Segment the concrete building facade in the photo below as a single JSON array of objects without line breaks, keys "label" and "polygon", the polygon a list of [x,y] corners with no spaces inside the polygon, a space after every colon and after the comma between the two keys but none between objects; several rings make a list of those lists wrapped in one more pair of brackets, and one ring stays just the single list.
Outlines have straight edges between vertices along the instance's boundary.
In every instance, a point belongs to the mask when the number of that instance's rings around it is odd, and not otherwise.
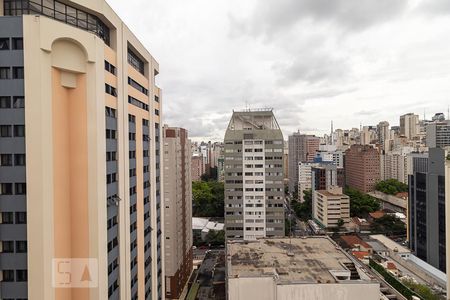
[{"label": "concrete building facade", "polygon": [[192,229],[192,191],[191,168],[191,147],[187,130],[182,128],[170,127],[166,125],[164,131],[164,214],[165,258],[166,299],[179,299],[182,293],[185,288],[193,267],[193,257],[192,248],[193,244]]},{"label": "concrete building facade", "polygon": [[416,256],[442,271],[445,272],[446,268],[446,235],[445,210],[446,180],[445,173],[446,159],[445,161],[447,151],[440,148],[430,148],[429,153],[417,154],[413,154],[413,171],[409,178],[409,190],[408,223],[409,229],[410,247]]},{"label": "concrete building facade", "polygon": [[198,155],[193,155],[191,159],[191,173],[192,181],[200,181],[203,174],[205,174],[204,164],[203,163],[203,159],[202,155],[196,154]]},{"label": "concrete building facade", "polygon": [[380,180],[380,155],[378,150],[369,145],[353,145],[345,152],[344,163],[346,185],[365,193],[375,190],[376,183]]},{"label": "concrete building facade", "polygon": [[342,300],[380,300],[380,284],[368,276],[359,262],[352,258],[329,238],[325,236],[309,236],[309,237],[289,239],[260,239],[256,241],[245,243],[240,243],[231,241],[227,242],[227,259],[226,263],[227,273],[227,299],[236,300],[256,299],[261,300],[327,300],[331,299]]},{"label": "concrete building facade", "polygon": [[226,237],[230,239],[240,239],[251,240],[259,237],[274,236],[284,236],[284,200],[283,169],[283,136],[272,110],[246,110],[244,111],[234,111],[226,132],[224,141],[225,177],[225,215]]},{"label": "concrete building facade", "polygon": [[299,173],[298,166],[300,162],[313,162],[320,145],[320,138],[316,137],[312,135],[301,134],[298,132],[289,136],[288,140],[288,144],[289,180],[289,192],[293,193],[298,182],[298,175]]},{"label": "concrete building facade", "polygon": [[426,145],[430,148],[434,148],[445,147],[450,146],[450,120],[445,121],[437,122],[428,124],[426,128]]},{"label": "concrete building facade", "polygon": [[402,135],[411,140],[418,136],[419,132],[420,134],[419,116],[413,113],[410,113],[400,116],[400,135]]},{"label": "concrete building facade", "polygon": [[[160,204],[162,165],[160,150],[162,103],[161,92],[155,82],[159,67],[156,61],[108,5],[104,0],[80,1],[0,1],[0,39],[2,43],[0,54],[0,151],[2,163],[0,167],[0,235],[1,239],[0,268],[3,280],[0,286],[0,299],[163,299],[164,281],[162,226],[163,216]],[[61,263],[74,272],[78,267],[85,271],[83,277],[71,272],[71,282],[59,281]]]},{"label": "concrete building facade", "polygon": [[325,227],[328,228],[338,227],[339,220],[342,219],[344,223],[350,222],[350,200],[349,196],[343,194],[342,187],[331,186],[326,190],[318,190],[314,191],[313,200],[314,198],[313,218]]}]

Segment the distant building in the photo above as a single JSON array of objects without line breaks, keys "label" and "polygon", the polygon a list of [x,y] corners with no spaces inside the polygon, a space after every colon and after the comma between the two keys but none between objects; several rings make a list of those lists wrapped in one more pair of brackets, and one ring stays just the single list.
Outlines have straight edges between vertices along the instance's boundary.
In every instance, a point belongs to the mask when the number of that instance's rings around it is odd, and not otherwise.
[{"label": "distant building", "polygon": [[402,147],[401,150],[382,153],[380,156],[380,180],[395,179],[406,184],[408,183],[408,172],[410,169],[411,160],[408,155],[410,153],[413,151],[413,147]]},{"label": "distant building", "polygon": [[413,113],[409,113],[404,115],[400,116],[400,135],[402,135],[411,140],[415,138],[420,133],[419,116]]},{"label": "distant building", "polygon": [[272,111],[273,110],[257,110],[234,111],[225,134],[225,149],[224,153],[225,163],[225,217],[226,235],[228,239],[242,239],[249,240],[269,236],[284,236],[284,211],[283,156],[284,142],[282,132]]},{"label": "distant building", "polygon": [[417,154],[412,155],[413,163],[413,169],[412,173],[409,177],[409,193],[408,220],[410,243],[410,247],[416,256],[445,273],[446,267],[446,238],[445,234],[446,230],[445,223],[445,159],[447,151],[439,148],[430,148],[429,153]]},{"label": "distant building", "polygon": [[390,145],[391,137],[391,132],[389,127],[389,123],[386,121],[382,121],[377,125],[378,141],[384,151],[389,151],[391,147]]},{"label": "distant building", "polygon": [[430,148],[440,148],[450,146],[450,120],[445,121],[432,123],[427,125],[426,130],[426,145]]},{"label": "distant building", "polygon": [[344,188],[345,186],[345,173],[343,168],[340,168],[333,164],[325,164],[323,163],[316,166],[313,166],[311,170],[312,174],[312,190],[325,190],[332,186],[338,186]]},{"label": "distant building", "polygon": [[378,150],[368,145],[352,145],[345,153],[344,163],[345,167],[345,176],[346,184],[351,188],[353,188],[365,193],[375,190],[376,183],[380,180],[380,155]]},{"label": "distant building", "polygon": [[222,182],[224,182],[225,171],[224,168],[224,157],[222,154],[217,160],[217,181]]},{"label": "distant building", "polygon": [[191,147],[188,138],[188,133],[184,128],[169,127],[165,125],[163,130],[164,134],[164,207],[164,234],[165,238],[164,251],[165,255],[166,299],[178,299],[186,285],[192,270],[193,258],[192,247],[193,243],[192,230],[192,191],[191,168]]},{"label": "distant building", "polygon": [[299,175],[298,176],[299,179],[298,184],[298,196],[300,201],[303,202],[304,200],[303,195],[304,197],[304,191],[313,189],[312,188],[312,168],[319,165],[318,163],[302,162],[300,162],[298,168]]},{"label": "distant building", "polygon": [[320,138],[316,137],[312,135],[301,134],[298,132],[289,136],[288,142],[289,162],[289,192],[293,193],[295,189],[295,186],[298,182],[298,164],[301,162],[313,162],[320,145]]},{"label": "distant building", "polygon": [[192,228],[194,237],[198,239],[205,240],[208,233],[212,231],[216,232],[224,230],[224,224],[219,222],[211,221],[207,218],[203,218],[193,217],[192,220]]},{"label": "distant building", "polygon": [[227,300],[246,300],[250,299],[267,300],[325,300],[334,299],[357,300],[380,300],[380,284],[368,276],[359,262],[353,259],[328,237],[324,236],[287,239],[260,239],[250,243],[227,242],[227,255],[226,268],[228,293]]},{"label": "distant building", "polygon": [[333,186],[325,190],[315,190],[313,197],[313,218],[320,223],[325,227],[329,228],[333,227],[337,227],[340,219],[341,219],[346,223],[350,223],[350,197],[342,193],[342,188]]},{"label": "distant building", "polygon": [[205,174],[204,164],[203,163],[203,159],[202,155],[195,155],[191,157],[191,173],[192,181],[200,181],[203,174]]}]

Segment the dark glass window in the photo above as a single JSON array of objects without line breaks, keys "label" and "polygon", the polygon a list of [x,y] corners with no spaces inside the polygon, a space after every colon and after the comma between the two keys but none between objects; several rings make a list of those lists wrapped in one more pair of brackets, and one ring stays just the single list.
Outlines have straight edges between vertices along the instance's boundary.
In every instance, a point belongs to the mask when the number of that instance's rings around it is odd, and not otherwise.
[{"label": "dark glass window", "polygon": [[23,282],[27,281],[27,270],[16,270],[16,281],[19,282]]},{"label": "dark glass window", "polygon": [[148,95],[148,90],[137,82],[130,77],[128,77],[128,84],[140,92],[146,95]]},{"label": "dark glass window", "polygon": [[13,224],[14,220],[13,219],[13,213],[11,212],[2,212],[1,214],[2,220],[1,224]]},{"label": "dark glass window", "polygon": [[16,252],[19,253],[26,253],[27,251],[27,241],[16,241]]},{"label": "dark glass window", "polygon": [[27,220],[26,212],[16,212],[16,219],[15,223],[18,224],[26,224]]},{"label": "dark glass window", "polygon": [[107,61],[105,59],[105,70],[113,74],[114,75],[116,75],[116,67]]},{"label": "dark glass window", "polygon": [[14,136],[17,137],[24,137],[25,135],[25,126],[23,125],[14,125]]},{"label": "dark glass window", "polygon": [[0,137],[12,137],[12,126],[10,125],[0,125]]},{"label": "dark glass window", "polygon": [[23,50],[23,38],[12,38],[12,49],[15,50]]},{"label": "dark glass window", "polygon": [[25,154],[15,154],[14,157],[14,165],[17,166],[25,166],[26,162],[26,158]]},{"label": "dark glass window", "polygon": [[26,183],[15,183],[15,194],[18,195],[25,195],[26,193]]},{"label": "dark glass window", "polygon": [[0,79],[10,79],[10,68],[8,67],[0,67]]},{"label": "dark glass window", "polygon": [[128,49],[128,63],[133,67],[139,72],[144,75],[144,62],[130,49]]},{"label": "dark glass window", "polygon": [[0,109],[7,109],[11,108],[11,97],[7,96],[0,96]]},{"label": "dark glass window", "polygon": [[0,154],[0,166],[12,166],[12,154]]},{"label": "dark glass window", "polygon": [[0,50],[8,50],[10,49],[9,46],[10,41],[9,38],[0,38]]},{"label": "dark glass window", "polygon": [[105,83],[105,91],[106,93],[111,95],[115,97],[117,97],[117,92],[116,88],[113,87],[108,84]]},{"label": "dark glass window", "polygon": [[22,67],[13,67],[13,79],[23,79],[24,77],[24,68]]},{"label": "dark glass window", "polygon": [[13,99],[13,108],[24,108],[25,105],[24,101],[24,97],[18,96],[14,96]]},{"label": "dark glass window", "polygon": [[14,242],[12,241],[2,241],[2,253],[13,253],[14,251]]},{"label": "dark glass window", "polygon": [[13,282],[14,280],[14,270],[3,270],[2,273],[2,281],[5,282]]}]

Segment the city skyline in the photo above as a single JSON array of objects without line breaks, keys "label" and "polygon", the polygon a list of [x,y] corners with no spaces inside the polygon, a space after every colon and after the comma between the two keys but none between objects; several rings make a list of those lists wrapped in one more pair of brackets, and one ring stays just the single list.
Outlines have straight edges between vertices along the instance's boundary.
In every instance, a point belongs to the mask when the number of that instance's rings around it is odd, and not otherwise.
[{"label": "city skyline", "polygon": [[[428,119],[437,112],[447,112],[450,87],[446,84],[450,76],[446,71],[450,63],[447,55],[450,45],[445,42],[445,28],[448,28],[450,7],[448,1],[397,1],[395,5],[388,1],[337,1],[331,6],[322,1],[283,1],[270,10],[267,2],[245,1],[216,1],[212,3],[202,0],[191,1],[187,3],[175,3],[171,1],[133,2],[133,6],[114,0],[107,0],[164,66],[159,84],[165,89],[167,123],[188,129],[193,140],[221,140],[233,109],[274,107],[285,136],[299,129],[303,132],[321,135],[329,132],[330,121],[334,120],[335,128],[359,128],[360,123],[374,125],[381,121],[387,121],[392,125],[398,125],[398,116],[410,112],[416,113],[422,118],[425,108]],[[142,14],[134,14],[137,7]]]}]

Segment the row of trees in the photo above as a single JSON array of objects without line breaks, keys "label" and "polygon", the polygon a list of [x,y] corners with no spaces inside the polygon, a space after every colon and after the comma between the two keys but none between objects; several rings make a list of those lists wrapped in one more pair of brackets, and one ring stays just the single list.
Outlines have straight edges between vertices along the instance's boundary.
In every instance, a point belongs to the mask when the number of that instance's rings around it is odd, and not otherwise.
[{"label": "row of trees", "polygon": [[408,192],[408,185],[401,182],[395,179],[389,179],[387,180],[381,181],[376,184],[375,189],[386,194],[395,195],[402,192]]},{"label": "row of trees", "polygon": [[344,193],[350,197],[350,213],[351,217],[355,217],[366,218],[369,213],[376,211],[380,209],[380,204],[378,200],[371,196],[367,194],[361,192],[355,189],[350,188],[346,188]]}]

